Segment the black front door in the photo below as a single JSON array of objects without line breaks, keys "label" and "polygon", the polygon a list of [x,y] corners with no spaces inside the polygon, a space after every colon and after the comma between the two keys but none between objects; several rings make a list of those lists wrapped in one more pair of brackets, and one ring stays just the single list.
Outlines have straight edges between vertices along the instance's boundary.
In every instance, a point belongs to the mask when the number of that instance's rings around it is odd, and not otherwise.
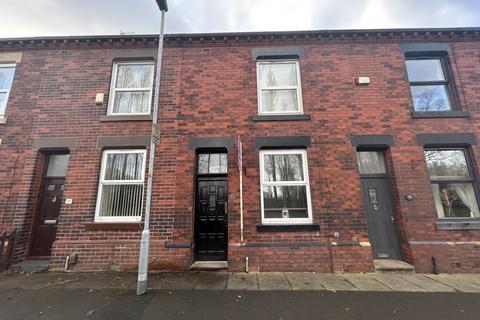
[{"label": "black front door", "polygon": [[63,191],[65,182],[65,178],[45,178],[43,184],[43,190],[40,199],[40,204],[38,212],[37,219],[34,229],[32,246],[30,254],[32,256],[50,256],[52,245],[56,236],[57,226],[57,222],[60,211],[63,198]]},{"label": "black front door", "polygon": [[218,260],[223,261],[227,260],[227,246],[228,242],[227,231],[227,180],[219,178],[203,178],[197,177],[196,204],[195,227],[195,256],[196,260],[211,261]]},{"label": "black front door", "polygon": [[388,178],[375,178],[361,178],[362,190],[368,226],[368,233],[370,242],[372,246],[374,258],[401,259],[401,254],[396,227],[395,218],[390,191]]},{"label": "black front door", "polygon": [[55,241],[58,221],[63,200],[64,188],[69,156],[68,154],[51,154],[47,156],[46,168],[42,182],[42,188],[39,196],[37,209],[30,246],[30,257],[46,257],[50,256],[53,242]]}]

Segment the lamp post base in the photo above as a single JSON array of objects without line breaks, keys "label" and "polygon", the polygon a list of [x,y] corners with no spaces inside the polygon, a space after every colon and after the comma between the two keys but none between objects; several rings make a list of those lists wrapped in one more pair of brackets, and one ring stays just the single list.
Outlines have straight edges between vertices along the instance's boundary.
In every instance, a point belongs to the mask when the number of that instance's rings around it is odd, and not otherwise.
[{"label": "lamp post base", "polygon": [[143,230],[142,232],[140,249],[139,264],[139,268],[137,286],[137,295],[142,295],[146,293],[147,289],[148,268],[149,246],[150,230]]}]

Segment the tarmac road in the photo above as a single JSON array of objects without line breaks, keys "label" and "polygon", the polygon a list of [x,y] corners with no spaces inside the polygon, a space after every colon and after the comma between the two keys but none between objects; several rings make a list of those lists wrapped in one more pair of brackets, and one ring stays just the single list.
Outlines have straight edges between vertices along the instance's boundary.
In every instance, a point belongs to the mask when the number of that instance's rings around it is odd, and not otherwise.
[{"label": "tarmac road", "polygon": [[137,319],[209,319],[240,319],[245,320],[262,319],[309,319],[322,320],[326,319],[339,320],[349,319],[382,320],[386,319],[453,320],[480,320],[480,293],[453,293],[399,292],[311,291],[236,291],[192,290],[153,290],[143,296],[136,296],[133,289],[103,289],[59,289],[55,288],[39,289],[25,289],[13,288],[0,290],[0,320],[21,319],[46,319],[50,320],[61,319],[104,319],[108,320]]}]

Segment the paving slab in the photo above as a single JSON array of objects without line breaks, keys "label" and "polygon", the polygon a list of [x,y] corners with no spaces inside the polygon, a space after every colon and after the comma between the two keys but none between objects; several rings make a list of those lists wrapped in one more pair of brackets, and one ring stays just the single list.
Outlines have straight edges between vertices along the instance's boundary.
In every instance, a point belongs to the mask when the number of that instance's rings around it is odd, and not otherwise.
[{"label": "paving slab", "polygon": [[223,272],[201,272],[198,279],[197,283],[193,289],[200,290],[222,290],[226,289],[229,276],[229,273]]},{"label": "paving slab", "polygon": [[477,285],[480,285],[480,274],[461,274],[461,277]]},{"label": "paving slab", "polygon": [[257,276],[260,291],[261,290],[290,290],[292,289],[284,274],[280,272],[272,272],[270,273],[258,273]]},{"label": "paving slab", "polygon": [[466,278],[460,275],[442,274],[436,275],[431,274],[427,275],[430,279],[438,281],[451,287],[459,291],[463,292],[467,292],[480,293],[480,286],[472,282]]},{"label": "paving slab", "polygon": [[351,283],[347,281],[342,277],[336,274],[318,273],[316,273],[315,276],[319,281],[324,288],[331,291],[358,291],[358,288],[354,287]]},{"label": "paving slab", "polygon": [[14,288],[25,289],[40,289],[44,287],[48,284],[55,281],[59,275],[51,273],[44,272],[42,273],[31,273],[15,275],[13,281],[10,279],[6,279],[5,283],[2,282],[1,287],[13,286]]},{"label": "paving slab", "polygon": [[393,273],[377,273],[373,274],[366,275],[380,282],[392,289],[396,291],[407,292],[425,292],[426,290],[418,286],[399,277]]},{"label": "paving slab", "polygon": [[44,288],[51,287],[69,289],[86,289],[93,290],[116,289],[129,289],[134,287],[137,278],[135,273],[118,272],[70,272],[68,273],[55,273],[56,279],[46,284]]},{"label": "paving slab", "polygon": [[231,273],[228,280],[227,287],[228,290],[257,290],[259,289],[258,284],[257,277],[256,273]]},{"label": "paving slab", "polygon": [[180,272],[178,273],[170,273],[154,275],[148,283],[149,288],[155,289],[166,290],[190,290],[194,288],[198,281],[199,277],[199,273],[187,272]]},{"label": "paving slab", "polygon": [[415,274],[397,273],[396,275],[405,281],[412,283],[422,288],[427,291],[432,292],[455,292],[456,290],[442,283],[420,274]]},{"label": "paving slab", "polygon": [[363,291],[391,291],[391,289],[373,278],[367,276],[367,274],[355,274],[352,273],[348,274],[342,274],[341,276],[351,283],[360,290]]},{"label": "paving slab", "polygon": [[324,288],[315,276],[315,274],[311,272],[286,272],[285,275],[286,278],[293,290],[323,290]]}]

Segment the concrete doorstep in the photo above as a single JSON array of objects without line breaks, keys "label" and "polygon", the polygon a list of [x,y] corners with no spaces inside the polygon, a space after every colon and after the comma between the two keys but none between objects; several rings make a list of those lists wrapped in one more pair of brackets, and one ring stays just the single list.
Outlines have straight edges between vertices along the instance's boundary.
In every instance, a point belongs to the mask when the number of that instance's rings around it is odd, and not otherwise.
[{"label": "concrete doorstep", "polygon": [[[428,275],[403,273],[357,273],[335,274],[304,272],[276,272],[254,273],[210,272],[185,272],[181,273],[166,273],[150,274],[148,280],[149,290],[210,290],[289,291],[345,291],[420,292],[459,292],[480,293],[480,274],[454,274]],[[88,273],[76,272],[61,273],[55,272],[45,272],[41,273],[6,273],[0,275],[0,289],[77,289],[100,290],[110,289],[135,290],[137,279],[136,273],[118,272],[92,272]]]}]

